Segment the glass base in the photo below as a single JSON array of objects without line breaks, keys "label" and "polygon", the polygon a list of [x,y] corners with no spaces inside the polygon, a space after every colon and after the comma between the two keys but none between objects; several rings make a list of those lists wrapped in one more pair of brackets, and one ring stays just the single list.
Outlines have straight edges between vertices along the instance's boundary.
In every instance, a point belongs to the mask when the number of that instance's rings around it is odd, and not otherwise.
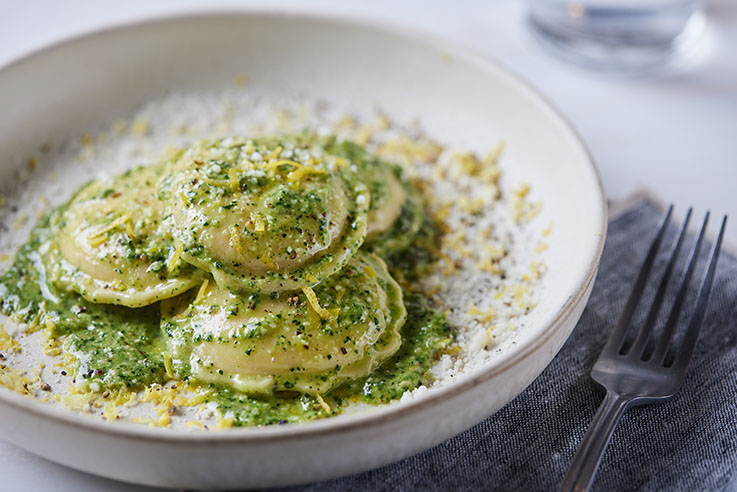
[{"label": "glass base", "polygon": [[531,0],[528,21],[534,33],[553,54],[575,64],[600,71],[629,73],[645,71],[668,64],[686,54],[704,30],[705,18],[700,10],[689,11],[678,17],[659,18],[656,12],[638,11],[614,12],[610,9],[600,12],[594,10],[578,13],[559,9],[553,10],[550,6],[534,7]]}]

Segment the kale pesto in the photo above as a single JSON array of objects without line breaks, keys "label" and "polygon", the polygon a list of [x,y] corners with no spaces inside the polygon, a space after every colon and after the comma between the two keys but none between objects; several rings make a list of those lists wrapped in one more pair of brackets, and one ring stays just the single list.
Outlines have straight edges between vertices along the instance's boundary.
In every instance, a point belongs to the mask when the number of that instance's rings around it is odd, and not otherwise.
[{"label": "kale pesto", "polygon": [[390,402],[401,397],[404,392],[432,381],[431,365],[452,341],[452,330],[444,315],[430,308],[426,299],[418,294],[410,294],[404,297],[408,316],[402,331],[402,345],[398,352],[369,375],[340,386],[325,396],[323,402],[311,395],[281,393],[270,398],[250,397],[223,386],[212,385],[208,400],[215,402],[221,410],[234,420],[233,425],[240,426],[282,424],[311,420],[337,414],[348,404],[357,400],[374,405]]},{"label": "kale pesto", "polygon": [[[28,242],[19,249],[9,270],[0,277],[0,310],[16,320],[47,331],[73,365],[71,377],[79,389],[94,392],[125,389],[137,391],[174,381],[185,381],[238,427],[301,422],[336,415],[356,400],[375,405],[398,399],[404,392],[432,382],[431,366],[450,344],[453,334],[444,314],[434,311],[426,298],[411,289],[434,258],[438,229],[425,212],[420,196],[397,167],[376,158],[354,143],[302,136],[254,141],[241,138],[201,142],[152,168],[136,168],[106,182],[92,182],[35,225]],[[60,236],[67,246],[59,248]]]},{"label": "kale pesto", "polygon": [[0,307],[4,314],[12,316],[19,321],[39,327],[49,327],[52,337],[59,339],[76,362],[75,378],[80,383],[97,381],[105,388],[141,388],[152,383],[163,383],[167,380],[164,368],[159,325],[159,310],[157,304],[137,309],[107,304],[96,304],[88,301],[76,293],[64,291],[47,282],[45,268],[38,255],[38,250],[47,241],[49,233],[49,218],[42,218],[32,232],[30,241],[20,248],[10,268],[0,279]]}]

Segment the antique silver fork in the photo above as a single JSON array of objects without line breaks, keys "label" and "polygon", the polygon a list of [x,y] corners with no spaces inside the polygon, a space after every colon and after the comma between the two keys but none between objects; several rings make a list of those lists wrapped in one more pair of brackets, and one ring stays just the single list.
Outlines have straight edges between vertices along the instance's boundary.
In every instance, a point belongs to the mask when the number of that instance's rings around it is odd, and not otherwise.
[{"label": "antique silver fork", "polygon": [[608,443],[619,420],[627,409],[636,405],[663,402],[675,395],[683,382],[705,316],[727,219],[723,218],[719,232],[712,249],[691,318],[681,341],[675,348],[673,341],[687,292],[699,255],[709,217],[707,211],[689,257],[688,264],[682,275],[673,305],[659,336],[652,336],[663,300],[686,233],[692,210],[689,209],[671,249],[663,275],[645,320],[632,341],[628,342],[627,332],[638,304],[642,296],[669,222],[673,208],[672,204],[665,213],[615,328],[591,372],[592,378],[606,389],[606,395],[580,444],[561,487],[562,491],[583,491],[589,489]]}]

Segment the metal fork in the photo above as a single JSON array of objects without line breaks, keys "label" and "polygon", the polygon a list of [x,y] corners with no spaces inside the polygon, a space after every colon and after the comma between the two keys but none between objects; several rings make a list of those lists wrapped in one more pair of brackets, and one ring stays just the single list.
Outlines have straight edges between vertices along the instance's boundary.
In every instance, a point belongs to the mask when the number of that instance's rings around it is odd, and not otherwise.
[{"label": "metal fork", "polygon": [[692,210],[689,209],[674,243],[659,286],[644,322],[631,343],[627,343],[627,332],[642,295],[669,222],[673,208],[672,204],[663,216],[657,232],[615,328],[591,372],[592,378],[606,389],[606,395],[591,423],[575,455],[561,487],[563,491],[588,491],[618,421],[627,409],[636,405],[663,402],[675,395],[683,382],[704,318],[714,277],[727,217],[723,218],[717,238],[714,243],[691,318],[678,348],[672,347],[674,336],[691,278],[697,262],[709,217],[707,212],[692,250],[669,315],[660,336],[651,338],[664,297],[685,236]]}]

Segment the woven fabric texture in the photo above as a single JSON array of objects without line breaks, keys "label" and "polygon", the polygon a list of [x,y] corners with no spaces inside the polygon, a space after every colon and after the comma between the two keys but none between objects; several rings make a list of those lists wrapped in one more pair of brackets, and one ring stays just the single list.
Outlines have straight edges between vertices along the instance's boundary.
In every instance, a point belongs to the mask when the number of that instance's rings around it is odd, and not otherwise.
[{"label": "woven fabric texture", "polygon": [[[284,489],[291,491],[395,490],[450,491],[460,490],[545,491],[558,488],[576,449],[604,394],[590,379],[589,372],[605,343],[621,310],[653,236],[662,211],[650,202],[640,201],[611,221],[599,272],[590,301],[574,332],[550,365],[526,390],[500,411],[460,435],[426,451],[397,463],[360,474],[329,481]],[[737,259],[722,252],[707,317],[687,377],[678,395],[667,403],[632,408],[622,418],[599,469],[593,488],[600,491],[653,490],[737,490],[737,284]],[[691,284],[690,300],[695,298],[703,264]],[[665,261],[664,254],[659,257],[655,272],[662,270]],[[702,247],[701,264],[705,261],[709,249]],[[660,321],[667,315],[669,304],[667,298]],[[684,254],[693,240],[692,235],[684,246]],[[656,286],[651,286],[645,298],[653,295]],[[672,225],[669,236],[674,237],[676,226]],[[688,303],[684,315],[690,315]]]}]

